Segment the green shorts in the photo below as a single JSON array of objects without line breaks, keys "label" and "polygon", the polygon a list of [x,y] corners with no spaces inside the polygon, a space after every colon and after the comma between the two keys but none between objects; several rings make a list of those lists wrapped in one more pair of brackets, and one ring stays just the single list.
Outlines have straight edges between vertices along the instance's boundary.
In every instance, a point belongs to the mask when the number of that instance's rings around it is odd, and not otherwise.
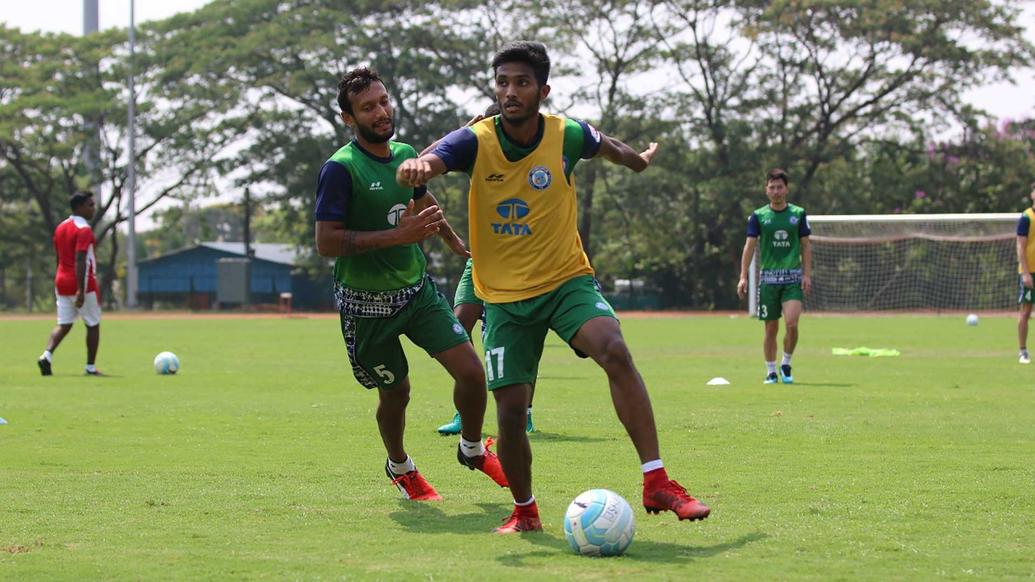
[{"label": "green shorts", "polygon": [[792,300],[803,301],[803,292],[800,283],[786,284],[767,284],[763,283],[759,285],[758,298],[758,318],[763,321],[778,320],[782,314],[782,304]]},{"label": "green shorts", "polygon": [[470,304],[483,305],[483,301],[475,295],[472,277],[472,267],[473,263],[472,259],[468,259],[465,268],[457,286],[454,297],[454,306],[465,304]]},{"label": "green shorts", "polygon": [[535,382],[547,332],[551,328],[568,344],[583,325],[589,320],[603,316],[617,319],[613,309],[600,292],[592,276],[583,275],[572,278],[553,291],[525,300],[500,304],[486,303],[486,331],[484,341],[487,383],[489,390],[516,384],[530,384]]},{"label": "green shorts", "polygon": [[348,313],[339,305],[341,328],[349,359],[356,379],[366,388],[392,388],[408,376],[408,365],[399,337],[404,335],[432,356],[469,341],[469,337],[453,313],[445,297],[440,293],[430,277],[426,277],[423,286],[399,311],[389,317],[363,317]]},{"label": "green shorts", "polygon": [[1020,275],[1018,276],[1019,286],[1018,304],[1031,304],[1035,303],[1035,298],[1033,298],[1033,290],[1030,288],[1026,288],[1023,283],[1023,279]]}]

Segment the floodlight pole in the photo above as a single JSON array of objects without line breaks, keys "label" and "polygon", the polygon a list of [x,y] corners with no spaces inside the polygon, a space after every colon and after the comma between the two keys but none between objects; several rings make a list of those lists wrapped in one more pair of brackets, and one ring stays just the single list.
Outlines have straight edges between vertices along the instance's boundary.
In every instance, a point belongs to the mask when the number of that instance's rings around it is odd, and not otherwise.
[{"label": "floodlight pole", "polygon": [[[99,176],[100,157],[99,134],[96,121],[92,119],[86,119],[84,126],[85,133],[89,136],[84,149],[83,160],[90,182],[90,188],[93,193],[98,206],[101,205],[101,180]],[[83,0],[83,37],[97,32],[99,28],[99,19],[98,0]]]},{"label": "floodlight pole", "polygon": [[128,227],[126,257],[127,265],[127,289],[126,302],[127,308],[133,309],[138,306],[137,298],[138,292],[138,277],[136,259],[135,220],[136,216],[135,201],[135,99],[134,72],[135,34],[135,0],[130,0],[129,51],[129,67],[128,86],[129,92],[128,115],[128,168],[127,183],[128,205]]}]

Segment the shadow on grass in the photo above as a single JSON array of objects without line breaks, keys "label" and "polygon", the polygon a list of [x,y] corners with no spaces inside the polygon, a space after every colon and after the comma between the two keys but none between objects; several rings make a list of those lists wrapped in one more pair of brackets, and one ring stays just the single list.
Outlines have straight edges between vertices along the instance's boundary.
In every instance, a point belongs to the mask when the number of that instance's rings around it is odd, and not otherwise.
[{"label": "shadow on grass", "polygon": [[[760,532],[754,532],[728,542],[706,546],[640,540],[635,538],[627,553],[616,559],[657,563],[688,563],[700,558],[711,558],[768,538],[767,534]],[[543,532],[520,534],[520,538],[544,549],[521,553],[514,553],[498,556],[497,561],[507,567],[527,567],[526,560],[532,558],[546,558],[554,556],[558,552],[570,554],[573,558],[586,559],[572,553],[565,538]]]},{"label": "shadow on grass", "polygon": [[819,387],[842,388],[853,388],[857,386],[856,384],[848,383],[819,383],[805,382],[795,381],[793,385],[795,386],[812,387]]},{"label": "shadow on grass", "polygon": [[513,509],[513,505],[509,502],[476,504],[482,511],[477,513],[455,514],[447,514],[434,504],[438,502],[416,502],[399,499],[400,510],[392,513],[388,516],[398,524],[409,531],[422,534],[435,533],[470,534],[484,535],[500,525]]},{"label": "shadow on grass", "polygon": [[585,443],[592,442],[606,442],[618,439],[612,439],[600,437],[594,437],[557,433],[539,430],[529,434],[529,440],[533,442],[538,441],[561,442],[581,442]]}]

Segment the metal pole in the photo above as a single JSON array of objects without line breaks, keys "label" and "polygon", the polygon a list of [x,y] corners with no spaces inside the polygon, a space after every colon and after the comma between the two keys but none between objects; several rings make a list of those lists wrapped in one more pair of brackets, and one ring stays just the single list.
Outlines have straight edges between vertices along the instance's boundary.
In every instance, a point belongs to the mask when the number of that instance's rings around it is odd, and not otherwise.
[{"label": "metal pole", "polygon": [[[100,157],[99,134],[97,130],[97,122],[93,119],[86,119],[84,126],[85,132],[89,136],[83,155],[83,162],[90,182],[90,186],[98,206],[101,206],[101,184],[103,180],[100,177]],[[99,21],[98,0],[83,0],[83,37],[99,31]]]},{"label": "metal pole", "polygon": [[135,203],[135,99],[134,72],[135,34],[135,0],[130,0],[129,53],[129,76],[128,83],[129,93],[128,116],[128,174],[127,178],[128,188],[128,230],[126,256],[127,264],[127,307],[134,310],[138,305],[137,299],[138,289],[138,276],[136,260],[135,220],[136,216]]}]

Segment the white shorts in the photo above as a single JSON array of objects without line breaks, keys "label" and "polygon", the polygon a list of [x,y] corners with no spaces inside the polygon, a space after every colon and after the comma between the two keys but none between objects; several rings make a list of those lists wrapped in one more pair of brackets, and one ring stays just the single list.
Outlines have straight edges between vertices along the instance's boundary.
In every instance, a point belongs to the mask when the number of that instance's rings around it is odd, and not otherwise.
[{"label": "white shorts", "polygon": [[86,325],[92,327],[98,325],[101,319],[101,311],[96,292],[90,292],[85,294],[85,299],[81,308],[76,308],[75,303],[76,299],[76,295],[56,295],[57,313],[57,321],[58,325],[68,325],[74,323],[78,316],[81,316]]}]

